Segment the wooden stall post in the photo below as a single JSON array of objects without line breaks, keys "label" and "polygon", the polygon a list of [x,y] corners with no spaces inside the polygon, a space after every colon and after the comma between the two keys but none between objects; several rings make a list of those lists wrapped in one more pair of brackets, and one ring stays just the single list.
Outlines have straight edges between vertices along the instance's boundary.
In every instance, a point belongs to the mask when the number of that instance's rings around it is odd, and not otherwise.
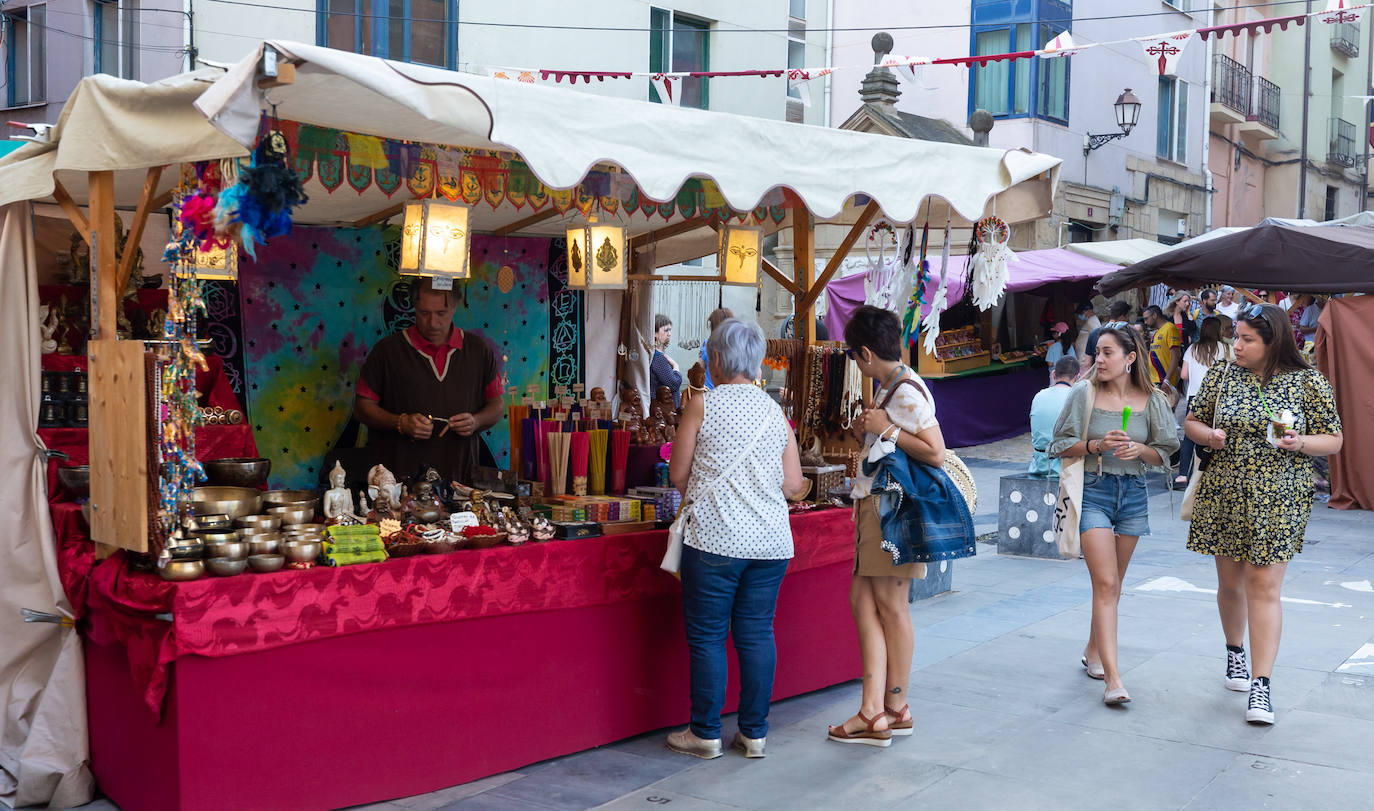
[{"label": "wooden stall post", "polygon": [[809,211],[800,205],[791,210],[794,257],[794,273],[797,293],[794,310],[794,337],[809,347],[815,344],[814,318],[813,314],[815,297],[811,295],[814,275],[814,226]]}]

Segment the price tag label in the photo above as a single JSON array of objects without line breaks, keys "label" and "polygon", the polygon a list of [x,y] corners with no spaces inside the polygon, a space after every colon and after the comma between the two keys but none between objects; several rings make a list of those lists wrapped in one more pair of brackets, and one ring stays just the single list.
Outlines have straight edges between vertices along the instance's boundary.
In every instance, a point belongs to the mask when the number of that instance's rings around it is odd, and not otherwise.
[{"label": "price tag label", "polygon": [[453,532],[461,532],[464,528],[479,525],[479,521],[474,512],[467,511],[451,513],[450,520],[451,528]]},{"label": "price tag label", "polygon": [[453,278],[448,276],[437,275],[432,278],[432,286],[435,291],[448,291],[453,289]]}]

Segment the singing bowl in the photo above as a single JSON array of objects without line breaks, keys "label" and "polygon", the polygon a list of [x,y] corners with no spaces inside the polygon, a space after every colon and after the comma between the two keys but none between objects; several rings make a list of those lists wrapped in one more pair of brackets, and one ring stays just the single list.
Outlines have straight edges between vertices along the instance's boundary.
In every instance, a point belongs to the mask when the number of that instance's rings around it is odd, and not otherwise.
[{"label": "singing bowl", "polygon": [[280,535],[280,530],[276,528],[262,527],[244,527],[238,530],[241,539],[246,540],[267,537],[274,537]]},{"label": "singing bowl", "polygon": [[287,559],[293,562],[302,563],[314,561],[319,555],[322,544],[317,540],[288,540],[283,544],[282,549]]},{"label": "singing bowl", "polygon": [[198,560],[202,558],[205,548],[204,544],[198,540],[188,540],[182,539],[180,543],[167,545],[167,550],[173,559],[182,560]]},{"label": "singing bowl", "polygon": [[210,514],[196,517],[195,521],[200,530],[232,530],[234,521],[226,514]]},{"label": "singing bowl", "polygon": [[261,512],[262,494],[256,489],[240,487],[216,486],[212,487],[197,487],[192,492],[192,508],[195,515],[226,514],[233,520]]},{"label": "singing bowl", "polygon": [[279,518],[283,526],[308,523],[313,520],[315,512],[313,506],[306,507],[288,506],[274,506],[266,508],[269,515]]},{"label": "singing bowl", "polygon": [[215,557],[205,561],[206,568],[213,574],[219,576],[232,576],[242,573],[247,567],[247,559],[234,559],[222,557]]},{"label": "singing bowl", "polygon": [[325,525],[321,523],[300,523],[298,524],[284,524],[281,528],[282,533],[311,534],[323,534],[325,529]]},{"label": "singing bowl", "polygon": [[78,498],[88,498],[90,490],[90,469],[88,465],[75,466],[59,468],[57,472],[58,478],[64,488]]},{"label": "singing bowl", "polygon": [[285,558],[280,554],[259,554],[251,556],[247,559],[248,566],[258,573],[266,573],[280,570],[285,564]]},{"label": "singing bowl", "polygon": [[272,490],[262,494],[263,504],[268,507],[289,506],[304,506],[308,503],[311,508],[318,506],[318,498],[313,491],[303,490]]},{"label": "singing bowl", "polygon": [[255,489],[266,482],[271,468],[271,461],[266,458],[226,458],[201,462],[209,485],[237,486]]},{"label": "singing bowl", "polygon": [[239,530],[231,529],[202,529],[191,533],[202,542],[208,544],[215,544],[239,541],[241,537]]},{"label": "singing bowl", "polygon": [[233,559],[244,559],[249,553],[249,544],[242,541],[226,542],[207,544],[205,550],[206,557],[223,557]]},{"label": "singing bowl", "polygon": [[177,560],[173,559],[164,566],[158,567],[159,574],[164,580],[180,582],[194,580],[202,576],[205,570],[204,563],[200,560]]},{"label": "singing bowl", "polygon": [[275,536],[269,537],[258,537],[250,539],[246,541],[250,555],[265,554],[279,554],[281,542],[279,537]]},{"label": "singing bowl", "polygon": [[238,519],[239,526],[245,529],[266,529],[275,530],[280,527],[281,522],[279,516],[267,515],[250,515]]}]

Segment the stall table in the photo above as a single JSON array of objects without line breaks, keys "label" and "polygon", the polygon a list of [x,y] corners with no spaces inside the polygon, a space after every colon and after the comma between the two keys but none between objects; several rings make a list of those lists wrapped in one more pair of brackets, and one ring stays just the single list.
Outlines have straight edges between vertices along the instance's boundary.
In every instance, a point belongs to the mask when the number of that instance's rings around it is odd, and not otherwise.
[{"label": "stall table", "polygon": [[[667,533],[658,531],[388,560],[383,563],[172,583],[127,569],[121,553],[96,564],[75,503],[52,504],[66,586],[78,608],[85,640],[92,767],[104,791],[123,809],[334,808],[428,792],[688,720],[688,668],[678,581],[657,568]],[[781,588],[775,625],[779,660],[773,698],[785,698],[856,678],[861,668],[848,602],[853,543],[848,510],[828,510],[792,517],[797,555]],[[738,703],[732,686],[727,711]]]},{"label": "stall table", "polygon": [[937,414],[946,445],[953,448],[972,447],[1015,437],[1029,432],[1029,415],[1031,403],[1036,393],[1049,385],[1048,372],[1045,368],[1030,368],[1023,363],[1004,364],[994,361],[991,365],[947,376],[930,376],[924,378],[936,404]]}]

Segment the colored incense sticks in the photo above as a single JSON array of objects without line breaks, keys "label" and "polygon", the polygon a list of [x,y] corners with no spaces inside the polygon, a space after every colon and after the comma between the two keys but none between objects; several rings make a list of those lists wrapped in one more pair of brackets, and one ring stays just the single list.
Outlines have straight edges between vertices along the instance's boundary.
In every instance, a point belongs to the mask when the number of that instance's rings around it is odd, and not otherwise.
[{"label": "colored incense sticks", "polygon": [[608,454],[608,445],[609,431],[604,429],[596,429],[589,432],[590,443],[589,464],[589,488],[592,495],[604,495],[606,491],[606,481]]},{"label": "colored incense sticks", "polygon": [[617,495],[626,493],[626,484],[628,457],[631,438],[630,432],[626,430],[616,430],[611,433],[611,491]]},{"label": "colored incense sticks", "polygon": [[588,433],[584,431],[578,431],[570,434],[570,460],[573,494],[577,496],[586,496],[588,492],[588,470],[590,451],[590,438]]},{"label": "colored incense sticks", "polygon": [[551,494],[556,497],[564,495],[567,491],[567,478],[569,459],[569,443],[571,434],[555,430],[548,434],[548,450],[551,485]]},{"label": "colored incense sticks", "polygon": [[520,476],[527,481],[534,481],[539,480],[538,462],[538,451],[539,439],[536,418],[527,416],[521,419],[521,431],[523,452],[521,458]]},{"label": "colored incense sticks", "polygon": [[548,493],[553,493],[552,484],[552,478],[550,466],[550,437],[557,427],[557,423],[548,419],[541,419],[538,426],[540,440],[538,444],[539,464],[539,480],[543,482]]}]

